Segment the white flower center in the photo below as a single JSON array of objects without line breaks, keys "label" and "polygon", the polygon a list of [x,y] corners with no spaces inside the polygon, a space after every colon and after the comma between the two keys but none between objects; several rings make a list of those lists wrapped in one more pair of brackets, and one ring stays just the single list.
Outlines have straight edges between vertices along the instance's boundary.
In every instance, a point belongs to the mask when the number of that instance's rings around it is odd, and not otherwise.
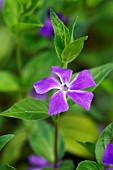
[{"label": "white flower center", "polygon": [[69,88],[65,83],[62,87],[63,92],[64,91],[67,91]]}]

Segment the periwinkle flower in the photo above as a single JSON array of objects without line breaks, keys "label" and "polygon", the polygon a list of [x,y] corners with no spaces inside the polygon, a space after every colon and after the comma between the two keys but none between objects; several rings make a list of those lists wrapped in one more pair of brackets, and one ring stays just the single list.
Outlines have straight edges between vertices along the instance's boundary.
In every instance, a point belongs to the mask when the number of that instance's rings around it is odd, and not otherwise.
[{"label": "periwinkle flower", "polygon": [[[113,166],[113,144],[109,142],[106,144],[106,146],[103,156],[103,160],[102,160],[104,164],[104,165],[109,166]],[[105,170],[113,170],[113,168],[108,168]]]},{"label": "periwinkle flower", "polygon": [[[51,21],[50,16],[50,10],[47,11],[47,16],[45,20],[44,25],[39,31],[39,34],[42,35],[42,36],[47,38],[52,37],[54,36],[54,32]],[[65,23],[63,24],[67,24],[68,20],[67,17],[63,17],[61,13],[56,13],[56,14],[60,20],[61,20]]]},{"label": "periwinkle flower", "polygon": [[60,80],[61,81],[59,81],[52,77],[48,77],[43,79],[39,81],[34,83],[34,87],[37,93],[42,94],[43,94],[49,91],[50,90],[55,89],[59,90],[51,97],[49,104],[49,109],[48,111],[49,115],[52,115],[67,111],[69,107],[67,102],[66,100],[66,96],[67,96],[73,100],[73,101],[87,110],[89,110],[94,94],[91,92],[86,91],[83,89],[91,87],[96,85],[91,74],[89,70],[84,70],[79,73],[74,79],[71,83],[70,81],[72,74],[73,71],[69,69],[60,68],[56,66],[52,66],[52,72],[58,76]]},{"label": "periwinkle flower", "polygon": [[[28,170],[42,170],[44,168],[49,167],[54,168],[54,164],[50,163],[44,158],[40,156],[36,155],[30,155],[28,158],[29,163],[33,164],[32,165],[32,167],[29,167]],[[57,167],[59,167],[62,161],[59,161],[56,166]]]},{"label": "periwinkle flower", "polygon": [[3,7],[4,1],[5,0],[0,0],[0,9]]}]

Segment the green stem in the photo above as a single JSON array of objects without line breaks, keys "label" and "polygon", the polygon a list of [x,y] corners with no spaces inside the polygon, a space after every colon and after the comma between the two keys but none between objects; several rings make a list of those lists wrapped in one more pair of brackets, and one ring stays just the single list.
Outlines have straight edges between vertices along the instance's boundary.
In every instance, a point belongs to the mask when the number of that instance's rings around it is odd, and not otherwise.
[{"label": "green stem", "polygon": [[58,160],[58,156],[57,158],[58,152],[57,154],[58,150],[58,124],[59,118],[59,114],[54,116],[53,115],[53,120],[55,124],[55,130],[54,143],[54,158],[55,158],[54,163],[54,167],[55,169],[58,167],[56,167]]},{"label": "green stem", "polygon": [[63,68],[67,68],[68,64],[69,63],[63,63]]},{"label": "green stem", "polygon": [[19,98],[20,99],[26,96],[26,92],[23,85],[22,72],[22,64],[21,51],[21,46],[20,41],[18,35],[17,36],[17,49],[16,53],[17,65],[17,69],[19,76],[21,84],[21,87],[19,95],[20,93]]},{"label": "green stem", "polygon": [[58,122],[55,122],[55,139],[54,148],[55,162],[54,163],[56,169],[56,165],[58,160],[57,156],[58,144]]},{"label": "green stem", "polygon": [[17,39],[17,50],[16,54],[17,60],[17,67],[19,75],[21,76],[22,63],[21,58],[21,46],[18,36]]}]

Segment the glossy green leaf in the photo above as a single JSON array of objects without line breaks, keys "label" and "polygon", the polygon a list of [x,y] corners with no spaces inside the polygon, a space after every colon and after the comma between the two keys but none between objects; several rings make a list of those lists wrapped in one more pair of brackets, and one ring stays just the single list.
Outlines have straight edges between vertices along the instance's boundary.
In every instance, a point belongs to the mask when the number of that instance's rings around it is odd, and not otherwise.
[{"label": "glossy green leaf", "polygon": [[[54,163],[54,128],[49,124],[45,122],[41,122],[43,121],[37,123],[37,127],[31,134],[29,138],[29,141],[32,148],[35,153],[43,157],[49,161],[50,162]],[[58,137],[59,141],[58,139],[58,160],[61,159],[64,154],[64,143],[62,138],[60,134]]]},{"label": "glossy green leaf", "polygon": [[0,150],[4,147],[6,143],[10,141],[14,136],[15,135],[9,134],[8,135],[4,135],[0,136]]},{"label": "glossy green leaf", "polygon": [[98,165],[94,162],[92,161],[86,160],[81,162],[80,162],[77,167],[76,170],[99,170],[99,169]]},{"label": "glossy green leaf", "polygon": [[12,106],[12,107],[5,111],[1,113],[0,114],[1,116],[5,116],[10,117],[22,119],[29,120],[43,119],[48,117],[48,107],[46,103],[46,102],[30,98],[25,98],[27,99],[24,99],[18,102]]},{"label": "glossy green leaf", "polygon": [[18,159],[21,155],[22,154],[22,150],[27,138],[27,134],[24,128],[22,127],[19,128],[14,131],[13,132],[15,136],[6,146],[3,151],[1,160],[3,164],[4,163],[7,162],[7,163],[12,164],[14,164]]},{"label": "glossy green leaf", "polygon": [[0,90],[1,92],[16,91],[20,90],[20,83],[18,79],[15,74],[12,73],[7,71],[2,71],[1,69],[0,74]]},{"label": "glossy green leaf", "polygon": [[53,11],[52,9],[50,12],[52,24],[54,29],[55,37],[54,41],[55,45],[55,48],[58,56],[61,60],[61,54],[62,52],[66,45],[67,46],[69,44],[70,38],[69,30],[68,29],[63,23],[57,16]]},{"label": "glossy green leaf", "polygon": [[79,144],[85,148],[91,153],[95,156],[95,144],[90,142],[85,142],[77,141]]},{"label": "glossy green leaf", "polygon": [[4,15],[4,19],[6,23],[9,27],[11,27],[16,24],[18,23],[19,18],[21,11],[21,5],[18,0],[5,0],[3,13]]},{"label": "glossy green leaf", "polygon": [[112,140],[113,134],[113,123],[112,123],[108,125],[103,131],[99,137],[97,142],[96,145],[95,151],[96,157],[97,160],[100,165],[104,165],[102,161],[103,158],[103,154],[107,143],[110,142],[111,138]]},{"label": "glossy green leaf", "polygon": [[90,87],[90,91],[94,91],[100,84],[108,75],[112,70],[113,72],[113,63],[108,63],[103,65],[90,69],[90,71],[93,77],[95,82],[96,82],[96,86],[91,88]]},{"label": "glossy green leaf", "polygon": [[73,161],[69,160],[64,160],[61,164],[59,168],[59,170],[74,170],[74,165]]},{"label": "glossy green leaf", "polygon": [[22,22],[18,23],[12,26],[12,31],[15,33],[23,33],[21,32],[31,30],[35,28],[37,29],[43,26],[42,24],[26,23],[20,23]]},{"label": "glossy green leaf", "polygon": [[[87,89],[87,91],[92,91],[93,92],[100,84],[108,75],[113,69],[113,63],[108,63],[91,69],[89,70],[91,73],[93,77],[96,84],[96,86],[92,87]],[[68,102],[70,106],[76,104],[69,98],[68,97]],[[77,75],[77,73],[74,73],[72,76],[71,80],[73,80]]]},{"label": "glossy green leaf", "polygon": [[70,33],[70,42],[73,42],[74,40],[73,33],[74,35],[74,29],[78,19],[78,16],[77,16],[72,25],[69,31]]},{"label": "glossy green leaf", "polygon": [[84,157],[92,157],[92,154],[89,152],[82,146],[75,141],[80,141],[87,142],[85,141],[95,142],[98,136],[98,131],[95,122],[86,116],[84,115],[75,114],[67,113],[68,114],[64,113],[66,114],[62,116],[60,121],[59,124],[59,129],[61,133],[64,138],[64,140],[66,144],[66,151],[67,151],[72,154],[78,155]]},{"label": "glossy green leaf", "polygon": [[107,79],[103,81],[101,85],[101,87],[105,90],[110,94],[113,94],[113,81],[108,79]]},{"label": "glossy green leaf", "polygon": [[1,164],[0,166],[0,170],[17,170],[15,168],[7,164]]},{"label": "glossy green leaf", "polygon": [[[51,72],[51,66],[54,65],[59,65],[59,61],[55,53],[55,51],[47,51],[49,52],[44,52],[30,60],[27,64],[23,71],[23,80],[26,87],[27,85],[27,88],[33,88],[33,83],[43,78],[50,76]],[[45,62],[46,60],[46,64],[44,64]]]},{"label": "glossy green leaf", "polygon": [[82,37],[78,39],[66,46],[62,52],[61,56],[63,64],[64,63],[69,63],[73,61],[79,54],[82,50],[84,45],[84,41],[88,39],[87,38],[89,37],[85,36],[83,37]]},{"label": "glossy green leaf", "polygon": [[[108,75],[113,69],[113,63],[108,63],[91,69],[89,70],[91,73],[93,77],[95,82],[96,82],[96,86],[89,88],[88,87],[88,91],[94,91],[100,84]],[[72,79],[74,79],[76,77],[77,73],[75,73],[72,75]]]}]

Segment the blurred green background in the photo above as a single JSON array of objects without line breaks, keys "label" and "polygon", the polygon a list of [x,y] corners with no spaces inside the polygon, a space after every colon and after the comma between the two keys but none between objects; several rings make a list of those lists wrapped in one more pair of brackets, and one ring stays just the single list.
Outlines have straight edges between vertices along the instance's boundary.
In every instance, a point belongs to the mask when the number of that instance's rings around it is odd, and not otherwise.
[{"label": "blurred green background", "polygon": [[[39,29],[35,28],[21,32],[19,35],[21,49],[22,67],[22,75],[18,72],[17,65],[18,61],[16,57],[17,53],[17,39],[15,35],[7,25],[4,18],[3,7],[0,10],[0,111],[6,110],[17,101],[26,96],[29,96],[32,89],[32,83],[50,74],[50,69],[52,65],[57,65],[61,66],[61,64],[54,49],[54,38],[45,38],[39,34]],[[113,0],[54,0],[50,1],[44,0],[39,0],[37,4],[33,10],[24,16],[24,22],[39,23],[43,24],[47,16],[47,10],[51,8],[56,12],[61,13],[63,16],[68,17],[68,22],[67,27],[70,28],[75,18],[78,16],[77,23],[74,30],[74,39],[78,38],[84,35],[88,35],[88,39],[86,42],[83,50],[75,61],[69,64],[69,68],[77,72],[83,69],[89,69],[106,63],[113,62]],[[72,158],[75,162],[75,166],[81,160],[87,158],[93,159],[93,157],[75,142],[70,141],[70,139],[95,142],[99,134],[106,125],[113,120],[113,71],[101,84],[94,93],[95,97],[90,111],[88,113],[76,105],[76,108],[71,108],[61,120],[61,122],[65,121],[64,127],[68,118],[72,122],[74,116],[76,122],[74,127],[70,127],[70,123],[68,124],[69,128],[76,129],[72,135],[69,131],[69,139],[65,137],[62,124],[60,128],[66,142],[67,153],[65,157],[68,158]],[[6,146],[0,154],[0,158],[1,162],[7,162],[22,170],[26,169],[28,166],[27,158],[30,153],[33,153],[28,141],[29,132],[28,125],[26,129],[26,122],[17,119],[0,117],[0,134],[15,133],[16,137]],[[14,77],[13,77],[7,88],[3,85],[7,83],[8,79],[11,75],[7,74],[7,71],[12,73]],[[20,84],[22,92],[20,96],[20,91],[18,85],[14,82],[20,82],[20,76],[22,81]],[[77,123],[78,119],[83,124],[85,128],[81,129]],[[14,153],[11,153],[13,148]],[[12,7],[13,9],[13,2]]]}]

